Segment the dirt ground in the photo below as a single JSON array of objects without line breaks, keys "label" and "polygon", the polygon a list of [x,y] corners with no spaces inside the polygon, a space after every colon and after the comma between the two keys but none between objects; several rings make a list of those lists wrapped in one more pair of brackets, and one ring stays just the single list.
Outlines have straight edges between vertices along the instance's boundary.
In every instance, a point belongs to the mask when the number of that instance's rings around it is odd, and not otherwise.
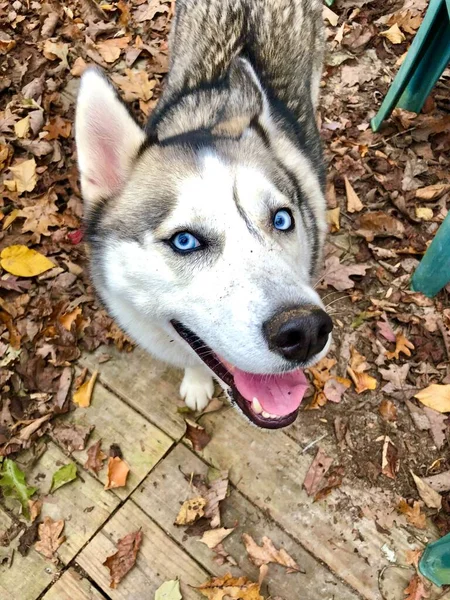
[{"label": "dirt ground", "polygon": [[[410,277],[445,216],[450,198],[450,72],[444,74],[419,116],[398,108],[376,135],[369,126],[424,16],[426,0],[385,1],[339,0],[325,14],[327,48],[319,119],[328,167],[327,196],[330,226],[323,275],[316,284],[335,323],[333,347],[328,358],[308,373],[313,386],[295,425],[287,432],[304,446],[324,440],[342,470],[334,474],[336,487],[343,478],[370,490],[374,485],[406,500],[406,514],[419,499],[418,511],[431,517],[442,535],[450,531],[450,497],[444,492],[441,512],[421,502],[410,471],[423,478],[450,470],[448,450],[450,427],[445,413],[434,410],[413,396],[433,384],[450,384],[450,325],[449,290],[443,290],[433,301],[409,290]],[[93,0],[62,3],[0,0],[0,252],[18,244],[36,250],[53,261],[53,267],[30,277],[11,274],[3,259],[0,274],[0,455],[15,457],[19,451],[33,447],[43,435],[52,431],[58,415],[72,409],[70,386],[74,384],[74,365],[82,353],[112,343],[125,352],[132,346],[99,306],[89,282],[73,136],[74,104],[80,76],[89,63],[104,67],[139,120],[143,123],[157,102],[168,64],[167,36],[176,2],[136,0],[96,4]],[[397,511],[395,503],[385,509],[390,513]]]}]

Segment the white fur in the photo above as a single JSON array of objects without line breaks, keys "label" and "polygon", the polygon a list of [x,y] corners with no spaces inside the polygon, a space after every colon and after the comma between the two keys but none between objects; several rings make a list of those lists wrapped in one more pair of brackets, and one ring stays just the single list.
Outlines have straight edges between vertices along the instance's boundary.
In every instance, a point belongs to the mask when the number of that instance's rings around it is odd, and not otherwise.
[{"label": "white fur", "polygon": [[189,367],[185,369],[185,373],[180,388],[180,394],[188,407],[192,410],[200,412],[206,408],[214,393],[214,386],[212,378],[208,370],[202,366],[191,368]]}]

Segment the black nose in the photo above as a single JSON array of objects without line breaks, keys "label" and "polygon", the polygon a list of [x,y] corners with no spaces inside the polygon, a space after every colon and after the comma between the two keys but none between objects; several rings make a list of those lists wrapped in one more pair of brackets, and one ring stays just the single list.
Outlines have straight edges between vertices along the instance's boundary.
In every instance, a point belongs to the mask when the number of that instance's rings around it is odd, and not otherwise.
[{"label": "black nose", "polygon": [[333,327],[331,318],[321,309],[316,306],[304,306],[284,310],[274,316],[262,326],[270,349],[280,354],[287,359],[302,362],[306,362],[322,350],[326,344]]}]

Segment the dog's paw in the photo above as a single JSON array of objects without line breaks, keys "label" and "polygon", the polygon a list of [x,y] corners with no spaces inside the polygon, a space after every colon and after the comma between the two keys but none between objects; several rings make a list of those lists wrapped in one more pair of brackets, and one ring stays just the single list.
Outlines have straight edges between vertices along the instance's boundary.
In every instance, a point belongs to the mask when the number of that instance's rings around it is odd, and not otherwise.
[{"label": "dog's paw", "polygon": [[183,380],[180,387],[180,394],[188,408],[194,411],[201,411],[205,409],[212,397],[214,392],[214,386],[212,377],[203,369],[191,368],[186,368]]}]

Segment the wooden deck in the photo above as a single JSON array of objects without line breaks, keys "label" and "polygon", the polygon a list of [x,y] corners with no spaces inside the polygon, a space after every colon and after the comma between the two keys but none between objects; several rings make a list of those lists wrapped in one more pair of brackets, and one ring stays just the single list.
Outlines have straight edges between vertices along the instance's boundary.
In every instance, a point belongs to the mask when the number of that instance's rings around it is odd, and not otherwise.
[{"label": "wooden deck", "polygon": [[[210,577],[231,571],[258,580],[258,570],[249,561],[241,539],[242,532],[250,533],[258,543],[266,535],[289,552],[305,573],[287,574],[282,567],[270,565],[265,597],[295,600],[404,600],[403,591],[413,572],[401,567],[406,564],[405,551],[421,547],[417,537],[398,523],[386,534],[365,514],[381,501],[383,490],[358,488],[344,485],[324,500],[314,503],[305,493],[302,484],[317,448],[302,452],[307,442],[300,426],[277,432],[264,432],[252,427],[235,411],[227,407],[220,411],[203,417],[202,423],[213,437],[202,453],[194,453],[184,438],[185,425],[183,415],[177,412],[180,374],[157,363],[140,350],[128,354],[108,350],[113,359],[98,365],[98,357],[105,349],[83,358],[81,366],[100,370],[90,408],[77,410],[66,417],[71,421],[96,425],[88,445],[101,437],[104,449],[113,443],[118,443],[131,469],[126,488],[104,491],[105,469],[97,477],[84,469],[85,451],[73,453],[80,474],[77,480],[49,495],[51,475],[68,458],[53,440],[36,464],[26,470],[29,483],[40,488],[45,497],[43,515],[65,519],[65,541],[57,553],[58,561],[47,560],[32,549],[26,558],[14,553],[12,567],[0,569],[0,600],[97,600],[103,598],[118,600],[153,600],[155,591],[165,580],[180,578],[183,600],[200,600],[201,596],[192,588]],[[184,473],[205,473],[210,465],[230,470],[231,493],[222,503],[223,525],[237,528],[223,545],[238,563],[238,567],[218,566],[211,550],[173,524],[180,505],[191,493]],[[143,533],[143,541],[136,565],[115,590],[109,588],[109,572],[102,564],[107,556],[114,553],[117,540],[140,527]],[[0,508],[0,532],[10,525],[10,516]],[[443,595],[436,587],[429,598],[450,600],[450,591]],[[327,438],[320,443],[332,453],[334,442]],[[433,531],[426,531],[421,540],[433,539]],[[395,566],[388,562],[388,553],[394,556]]]}]

